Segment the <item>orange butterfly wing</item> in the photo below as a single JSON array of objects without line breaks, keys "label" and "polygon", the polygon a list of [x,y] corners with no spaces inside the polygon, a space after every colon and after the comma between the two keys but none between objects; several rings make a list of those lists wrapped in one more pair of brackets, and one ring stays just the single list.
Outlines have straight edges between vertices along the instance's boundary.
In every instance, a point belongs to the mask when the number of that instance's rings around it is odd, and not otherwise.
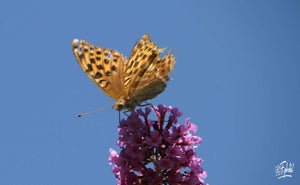
[{"label": "orange butterfly wing", "polygon": [[79,40],[75,39],[72,42],[72,48],[75,56],[79,64],[83,70],[87,75],[94,83],[100,89],[106,94],[115,100],[118,101],[121,96],[123,96],[125,91],[123,83],[124,83],[124,67],[127,63],[127,59],[123,57],[120,53],[114,50],[109,50],[106,48],[100,48],[97,46],[91,45],[88,41],[87,43],[82,39],[79,45]]}]

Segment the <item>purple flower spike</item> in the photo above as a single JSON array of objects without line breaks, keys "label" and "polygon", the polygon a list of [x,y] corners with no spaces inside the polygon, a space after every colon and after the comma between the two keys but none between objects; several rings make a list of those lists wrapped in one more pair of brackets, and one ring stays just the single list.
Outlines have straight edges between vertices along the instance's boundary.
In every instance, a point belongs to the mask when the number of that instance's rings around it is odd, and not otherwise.
[{"label": "purple flower spike", "polygon": [[[184,124],[174,125],[178,122],[177,118],[183,115],[177,108],[167,107],[163,105],[158,105],[157,107],[153,107],[153,111],[158,118],[155,120],[150,120],[148,116],[150,115],[151,109],[147,107],[144,111],[142,109],[138,109],[130,114],[126,120],[122,120],[118,128],[119,136],[119,140],[116,144],[122,149],[118,155],[115,150],[110,149],[109,163],[113,165],[113,172],[118,181],[117,185],[129,185],[133,184],[140,185],[144,184],[153,185],[163,185],[167,184],[172,185],[182,184],[191,185],[203,185],[204,180],[207,176],[207,174],[200,165],[203,160],[196,156],[196,152],[193,148],[197,147],[202,141],[200,137],[195,134],[197,126],[190,122],[190,118],[186,119]],[[169,124],[164,126],[165,121]]]}]

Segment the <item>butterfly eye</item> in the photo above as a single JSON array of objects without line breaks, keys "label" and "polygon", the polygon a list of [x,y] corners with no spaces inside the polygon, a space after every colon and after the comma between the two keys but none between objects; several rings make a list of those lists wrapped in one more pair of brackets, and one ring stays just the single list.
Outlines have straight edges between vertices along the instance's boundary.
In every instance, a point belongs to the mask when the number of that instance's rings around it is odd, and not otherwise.
[{"label": "butterfly eye", "polygon": [[117,107],[118,110],[122,110],[124,107],[124,105],[122,104],[118,104]]},{"label": "butterfly eye", "polygon": [[119,111],[123,110],[124,108],[124,102],[118,102],[111,108],[114,108]]}]

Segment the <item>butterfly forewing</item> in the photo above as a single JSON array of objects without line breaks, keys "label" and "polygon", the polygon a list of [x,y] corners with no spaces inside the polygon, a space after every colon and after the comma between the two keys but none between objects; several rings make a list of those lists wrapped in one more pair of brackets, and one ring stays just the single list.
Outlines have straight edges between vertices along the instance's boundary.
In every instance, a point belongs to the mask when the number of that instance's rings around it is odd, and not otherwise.
[{"label": "butterfly forewing", "polygon": [[105,93],[112,98],[117,101],[124,93],[124,86],[122,85],[124,80],[124,65],[126,62],[126,60],[121,54],[114,50],[109,50],[106,48],[100,48],[96,46],[91,46],[89,42],[86,43],[84,40],[81,40],[79,47],[78,45],[79,41],[75,38],[72,43],[73,51],[76,58],[79,64],[84,71],[91,80]]},{"label": "butterfly forewing", "polygon": [[128,64],[127,64],[125,80],[125,89],[128,90],[127,93],[129,96],[133,96],[136,88],[138,87],[145,73],[153,63],[155,63],[159,58],[159,56],[163,49],[158,49],[158,48],[155,43],[148,38],[150,38],[149,34],[145,34],[142,38],[139,43],[135,45],[132,52],[131,53]]}]

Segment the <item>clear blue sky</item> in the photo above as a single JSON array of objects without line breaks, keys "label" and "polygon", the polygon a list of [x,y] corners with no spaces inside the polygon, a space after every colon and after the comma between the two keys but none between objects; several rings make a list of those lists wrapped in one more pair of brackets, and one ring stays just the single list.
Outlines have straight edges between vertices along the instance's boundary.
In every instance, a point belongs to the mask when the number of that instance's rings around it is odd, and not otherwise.
[{"label": "clear blue sky", "polygon": [[[0,185],[83,185],[116,184],[115,178],[108,163],[109,148],[116,148],[118,111],[109,109],[78,119],[76,115],[114,104],[113,100],[100,91],[86,76],[77,63],[71,49],[71,41],[75,38],[83,38],[98,45],[115,49],[128,57],[135,42],[147,32],[160,47],[173,48],[177,57],[176,70],[170,74],[171,79],[165,92],[150,102],[156,105],[160,103],[177,107],[184,112],[183,120],[188,117],[198,126],[198,134],[203,140],[196,153],[205,160],[202,164],[209,176],[205,181],[212,185],[299,184],[300,146],[300,4],[297,0],[271,0],[237,1],[209,0],[187,1],[74,1],[3,1],[0,8],[0,36],[1,70],[0,113],[1,117],[0,130]],[[275,166],[284,160],[295,163],[293,177],[288,179],[276,179],[275,174]]]}]

